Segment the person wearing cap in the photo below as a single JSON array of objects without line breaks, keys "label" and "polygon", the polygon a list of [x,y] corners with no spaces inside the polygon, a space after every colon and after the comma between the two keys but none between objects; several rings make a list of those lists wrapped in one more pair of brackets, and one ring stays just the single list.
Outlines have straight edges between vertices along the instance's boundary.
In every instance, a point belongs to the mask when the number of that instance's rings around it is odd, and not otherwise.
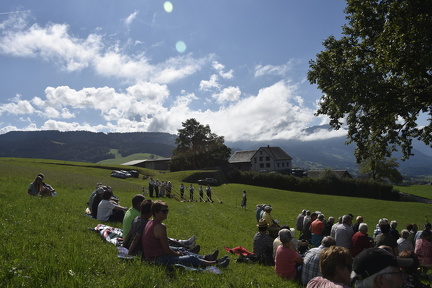
[{"label": "person wearing cap", "polygon": [[323,214],[319,214],[317,218],[317,219],[312,222],[310,227],[311,235],[311,243],[314,247],[318,247],[320,244],[323,237],[322,233],[324,228],[324,216]]},{"label": "person wearing cap", "polygon": [[265,219],[260,219],[257,225],[259,231],[254,235],[253,242],[253,251],[254,255],[258,260],[261,264],[272,265],[274,264],[272,255],[273,251],[273,238],[267,234],[268,225]]},{"label": "person wearing cap", "polygon": [[263,210],[264,210],[262,217],[267,223],[268,225],[268,229],[269,235],[276,239],[277,235],[277,234],[280,228],[280,227],[273,219],[271,215],[272,209],[273,208],[269,205],[266,205]]},{"label": "person wearing cap", "polygon": [[351,281],[354,285],[355,288],[403,288],[403,275],[399,267],[408,267],[413,264],[413,260],[408,258],[397,258],[386,250],[378,248],[370,248],[363,251],[353,259],[353,271],[351,275]]},{"label": "person wearing cap", "polygon": [[397,240],[390,233],[390,224],[386,223],[384,223],[380,225],[381,234],[378,234],[375,239],[375,242],[374,247],[384,246],[388,246],[392,249],[395,256],[399,255]]},{"label": "person wearing cap", "polygon": [[306,213],[306,211],[304,208],[301,213],[297,216],[296,221],[296,229],[301,232],[302,232],[303,228],[303,224]]},{"label": "person wearing cap", "polygon": [[310,280],[305,288],[350,288],[350,275],[352,268],[352,258],[348,249],[341,247],[335,246],[331,246],[331,247],[323,249],[320,254],[320,268],[322,276],[315,277]]},{"label": "person wearing cap", "polygon": [[352,238],[351,255],[354,257],[364,250],[372,247],[372,242],[371,244],[372,239],[368,237],[367,231],[368,233],[368,227],[367,223],[360,223],[359,227],[359,231],[354,234]]},{"label": "person wearing cap", "polygon": [[294,279],[296,276],[296,266],[302,264],[303,260],[300,255],[293,247],[291,243],[292,238],[291,233],[289,229],[282,229],[278,232],[278,236],[283,244],[279,245],[276,251],[275,260],[275,267],[274,267],[276,274],[283,278],[288,279]]},{"label": "person wearing cap", "polygon": [[322,239],[320,247],[313,248],[308,250],[305,255],[301,273],[301,281],[303,285],[307,285],[308,282],[313,278],[322,275],[320,269],[319,265],[320,259],[320,253],[324,248],[328,248],[336,245],[335,239],[329,236],[327,236]]}]

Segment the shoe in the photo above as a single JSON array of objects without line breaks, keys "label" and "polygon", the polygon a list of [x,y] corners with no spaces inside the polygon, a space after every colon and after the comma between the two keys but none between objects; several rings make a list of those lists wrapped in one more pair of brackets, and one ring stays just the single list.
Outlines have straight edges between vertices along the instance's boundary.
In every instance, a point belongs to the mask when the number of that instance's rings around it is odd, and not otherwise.
[{"label": "shoe", "polygon": [[230,261],[229,257],[228,259],[226,259],[222,262],[216,265],[217,267],[224,268],[228,267]]},{"label": "shoe", "polygon": [[221,258],[216,260],[216,261],[218,264],[223,262],[227,260],[228,258],[229,260],[229,256],[225,256]]},{"label": "shoe", "polygon": [[192,236],[188,239],[183,242],[182,244],[187,247],[190,248],[194,247],[195,245],[195,235]]},{"label": "shoe", "polygon": [[213,254],[206,255],[204,259],[210,261],[216,261],[219,253],[219,250],[215,250]]},{"label": "shoe", "polygon": [[189,252],[193,253],[198,254],[200,250],[200,245],[196,245],[196,246],[190,249],[189,248]]}]

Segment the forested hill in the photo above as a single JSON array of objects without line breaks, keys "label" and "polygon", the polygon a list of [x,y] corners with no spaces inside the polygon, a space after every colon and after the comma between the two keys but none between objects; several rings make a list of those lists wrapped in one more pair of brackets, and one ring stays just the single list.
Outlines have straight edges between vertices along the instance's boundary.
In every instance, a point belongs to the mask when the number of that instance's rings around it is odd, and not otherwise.
[{"label": "forested hill", "polygon": [[0,157],[38,158],[95,163],[102,160],[113,158],[115,156],[110,153],[110,149],[118,149],[120,154],[124,156],[143,152],[158,155],[164,157],[171,157],[174,146],[175,140],[177,136],[166,133],[148,132],[126,133],[97,133],[82,131],[61,132],[57,131],[15,131],[0,135]]},{"label": "forested hill", "polygon": [[[73,132],[43,131],[28,132],[24,131],[17,131],[0,135],[0,157],[38,158],[71,161],[96,163],[103,160],[110,159],[115,157],[109,150],[118,148],[118,153],[124,157],[138,153],[147,153],[165,157],[171,157],[175,144],[176,135],[166,133],[150,132],[124,133],[99,133],[80,131]],[[280,147],[293,158],[293,166],[308,170],[329,168],[334,169],[347,170],[353,174],[357,174],[358,166],[355,162],[353,145],[345,145],[345,137],[339,137],[330,139],[310,141],[288,140],[277,140],[266,142],[247,141],[231,142],[226,142],[227,146],[231,148],[233,152],[240,150],[254,150],[268,145]],[[432,157],[414,148],[413,152],[415,155],[405,162],[400,161],[399,171],[405,176],[417,176],[432,175]],[[400,159],[400,154],[393,156]]]}]

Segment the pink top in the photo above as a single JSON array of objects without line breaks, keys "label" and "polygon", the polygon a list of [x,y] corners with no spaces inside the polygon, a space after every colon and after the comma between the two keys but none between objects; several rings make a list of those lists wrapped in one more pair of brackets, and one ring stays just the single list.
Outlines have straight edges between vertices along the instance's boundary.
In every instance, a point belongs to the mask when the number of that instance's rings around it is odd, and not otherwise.
[{"label": "pink top", "polygon": [[310,280],[307,285],[306,288],[349,288],[351,287],[347,285],[342,283],[336,283],[329,280],[325,278],[318,276],[320,277],[316,277]]},{"label": "pink top", "polygon": [[156,259],[166,254],[163,252],[162,246],[159,239],[156,238],[154,234],[154,228],[157,224],[161,224],[162,223],[158,221],[153,219],[149,220],[145,227],[144,232],[142,238],[142,242],[144,253],[145,258],[148,259]]},{"label": "pink top", "polygon": [[283,245],[279,245],[276,251],[275,260],[275,272],[280,276],[287,279],[294,279],[296,275],[296,264],[295,260],[302,257],[295,251],[289,248],[283,247]]},{"label": "pink top", "polygon": [[418,256],[420,265],[432,265],[432,243],[429,241],[421,238],[416,241],[415,249],[414,253]]}]

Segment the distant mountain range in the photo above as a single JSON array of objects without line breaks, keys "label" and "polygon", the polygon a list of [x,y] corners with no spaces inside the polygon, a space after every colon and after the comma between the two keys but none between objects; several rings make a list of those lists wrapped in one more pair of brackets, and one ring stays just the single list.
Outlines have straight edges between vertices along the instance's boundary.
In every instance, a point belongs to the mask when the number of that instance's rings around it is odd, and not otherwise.
[{"label": "distant mountain range", "polygon": [[[176,135],[165,133],[150,132],[126,133],[97,133],[81,131],[68,132],[50,131],[15,131],[0,135],[0,157],[38,158],[95,163],[115,156],[110,153],[111,149],[117,149],[123,157],[137,153],[147,153],[167,157],[171,157],[175,144]],[[346,137],[338,137],[329,139],[312,141],[286,140],[273,140],[265,142],[251,141],[226,142],[225,144],[232,149],[232,152],[244,150],[254,150],[266,146],[279,146],[293,158],[293,166],[308,170],[329,168],[340,170],[346,170],[355,175],[357,174],[357,166],[354,155],[354,145],[345,145]],[[428,175],[432,175],[432,148],[417,143],[413,151],[414,155],[409,160],[400,162],[400,171],[403,175],[416,177]]]}]

